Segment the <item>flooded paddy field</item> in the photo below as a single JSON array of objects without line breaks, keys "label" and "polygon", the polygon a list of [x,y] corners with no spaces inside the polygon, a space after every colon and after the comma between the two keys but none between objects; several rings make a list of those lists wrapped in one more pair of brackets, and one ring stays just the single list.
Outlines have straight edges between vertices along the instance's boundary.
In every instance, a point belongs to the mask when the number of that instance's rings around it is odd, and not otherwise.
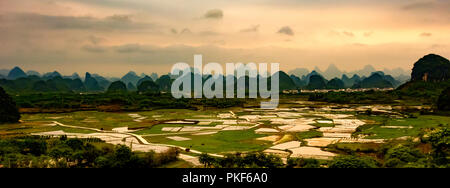
[{"label": "flooded paddy field", "polygon": [[24,114],[20,124],[9,124],[0,128],[0,136],[6,137],[17,135],[67,136],[82,138],[99,138],[107,143],[128,145],[135,151],[151,151],[162,152],[171,147],[178,147],[186,151],[183,157],[195,162],[195,156],[201,153],[206,153],[217,156],[222,156],[227,153],[259,151],[280,156],[284,159],[289,157],[327,159],[338,155],[327,147],[339,143],[350,143],[367,144],[382,143],[390,139],[405,139],[417,137],[421,129],[450,125],[450,117],[433,115],[407,114],[400,111],[403,107],[384,105],[341,105],[304,101],[283,101],[277,109],[267,110],[256,108],[207,109],[199,110],[171,109],[137,112],[124,112],[118,113],[86,111],[69,113],[53,114]]}]

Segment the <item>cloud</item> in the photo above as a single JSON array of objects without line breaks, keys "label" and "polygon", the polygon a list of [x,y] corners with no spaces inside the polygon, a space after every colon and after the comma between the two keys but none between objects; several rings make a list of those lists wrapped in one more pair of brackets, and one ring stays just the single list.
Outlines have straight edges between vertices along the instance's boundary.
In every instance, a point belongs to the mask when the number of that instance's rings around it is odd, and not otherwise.
[{"label": "cloud", "polygon": [[371,31],[369,32],[365,32],[362,34],[366,37],[369,37],[373,35],[373,32]]},{"label": "cloud", "polygon": [[434,7],[434,3],[432,2],[414,2],[416,3],[412,3],[402,6],[403,11],[404,10],[415,10],[426,9],[433,8]]},{"label": "cloud", "polygon": [[116,52],[121,53],[131,53],[140,52],[141,50],[141,46],[138,44],[128,44],[120,46],[119,45],[116,49]]},{"label": "cloud", "polygon": [[202,31],[198,33],[203,36],[215,36],[220,34],[214,31]]},{"label": "cloud", "polygon": [[259,30],[259,25],[253,25],[249,28],[248,28],[240,30],[240,32],[258,32]]},{"label": "cloud", "polygon": [[213,19],[222,19],[223,17],[223,11],[219,9],[213,9],[208,11],[207,11],[204,16],[204,18]]},{"label": "cloud", "polygon": [[432,33],[424,32],[419,35],[422,37],[431,37],[432,35]]},{"label": "cloud", "polygon": [[185,28],[179,33],[182,34],[191,34],[192,32],[190,29],[186,28]]},{"label": "cloud", "polygon": [[276,33],[288,35],[290,36],[293,36],[294,34],[293,30],[288,26],[283,26],[285,27],[280,28],[278,32]]},{"label": "cloud", "polygon": [[354,37],[354,33],[346,31],[341,32],[346,36],[350,37]]},{"label": "cloud", "polygon": [[106,51],[106,49],[100,46],[94,45],[83,45],[81,49],[87,52],[94,53],[102,53]]},{"label": "cloud", "polygon": [[156,28],[154,24],[148,23],[140,23],[132,21],[129,16],[125,15],[114,15],[104,18],[96,18],[88,16],[58,16],[46,15],[30,13],[22,13],[20,14],[14,14],[9,21],[14,22],[24,27],[29,28],[57,29],[67,29],[90,30],[133,30],[152,29]]},{"label": "cloud", "polygon": [[96,45],[104,41],[106,41],[106,39],[101,37],[93,36],[95,35],[90,35],[89,37],[88,35],[88,40],[94,45]]},{"label": "cloud", "polygon": [[111,21],[126,22],[131,22],[132,20],[131,21],[131,16],[129,15],[116,15],[118,14],[110,16],[109,16],[105,19],[113,20]]},{"label": "cloud", "polygon": [[[353,37],[356,35],[352,32],[348,31],[337,31],[333,30],[329,32],[329,35],[335,37]],[[364,33],[364,37],[365,35],[366,37],[371,35],[371,33]]]}]

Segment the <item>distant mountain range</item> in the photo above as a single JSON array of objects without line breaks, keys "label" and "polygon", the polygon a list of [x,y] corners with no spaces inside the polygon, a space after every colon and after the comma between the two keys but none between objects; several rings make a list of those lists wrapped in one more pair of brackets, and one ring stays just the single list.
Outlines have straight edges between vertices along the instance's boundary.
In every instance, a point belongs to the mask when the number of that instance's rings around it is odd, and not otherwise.
[{"label": "distant mountain range", "polygon": [[[153,82],[154,84],[145,83],[148,87],[158,85],[161,91],[166,91],[170,90],[170,84],[176,77],[169,75],[171,74],[159,76],[155,73],[137,75],[136,72],[131,71],[120,78],[109,78],[93,73],[86,73],[83,79],[76,73],[69,76],[62,76],[59,72],[55,71],[43,74],[32,70],[25,72],[20,67],[16,67],[8,71],[4,69],[0,70],[0,86],[4,86],[7,90],[30,91],[58,91],[58,88],[64,91],[75,91],[80,92],[87,91],[98,92],[107,90],[111,85],[112,82],[120,81],[125,85],[127,90],[133,91],[138,90],[139,86],[144,82]],[[333,89],[356,88],[395,88],[408,81],[410,78],[403,69],[399,68],[390,70],[377,71],[374,67],[367,65],[363,69],[351,72],[346,72],[340,71],[335,65],[331,64],[324,72],[316,67],[311,73],[307,69],[299,68],[289,71],[289,75],[281,70],[277,73],[280,79],[280,90],[305,89]],[[418,73],[418,68],[412,73],[417,77],[424,76],[424,73]],[[121,84],[116,83],[115,88],[123,88]],[[20,86],[14,86],[17,82],[25,82]],[[436,75],[429,75],[430,79],[434,79]],[[203,80],[207,79],[209,75],[204,75]],[[66,86],[58,86],[59,83]],[[431,56],[429,58],[439,58]],[[234,78],[237,80],[243,78]],[[248,86],[248,80],[245,85]]]},{"label": "distant mountain range", "polygon": [[[128,90],[129,91],[142,91],[143,88],[151,88],[154,92],[156,87],[158,91],[170,91],[171,84],[175,78],[169,75],[163,75],[159,78],[154,75],[155,79],[150,76],[143,74],[139,76],[134,72],[131,71],[119,79],[106,78],[97,74],[86,73],[83,81],[77,73],[70,76],[63,76],[56,71],[41,75],[35,72],[28,71],[29,75],[20,68],[16,67],[8,73],[7,78],[0,78],[0,86],[11,92],[93,92],[116,91]],[[289,75],[282,70],[274,74],[279,76],[279,90],[310,89],[333,89],[356,88],[391,88],[399,86],[402,82],[380,71],[374,72],[368,77],[355,75],[350,78],[344,75],[340,78],[335,78],[328,80],[318,72],[314,71],[301,77],[294,75]],[[237,81],[246,78],[245,85],[247,91],[250,82],[248,76],[235,78],[235,87],[237,87]],[[211,76],[205,74],[201,79],[205,81]],[[192,78],[196,76],[191,73]],[[228,83],[223,83],[224,87]],[[249,78],[257,80],[256,78]]]},{"label": "distant mountain range", "polygon": [[[369,65],[364,66],[362,69],[354,71],[346,72],[348,71],[341,71],[336,65],[332,64],[331,63],[325,71],[323,71],[317,67],[314,68],[313,71],[320,74],[321,75],[326,79],[340,78],[344,75],[348,77],[351,77],[355,75],[362,76],[366,76],[366,77],[370,76],[373,72],[377,72],[377,71],[373,66]],[[381,71],[386,75],[390,75],[395,78],[402,81],[402,82],[407,80],[411,77],[408,76],[411,74],[401,68],[389,69],[386,68]],[[311,72],[307,69],[303,68],[297,68],[295,69],[288,72],[288,73],[292,75],[292,74],[298,77],[300,77],[308,75]],[[380,71],[382,70],[377,70]]]}]

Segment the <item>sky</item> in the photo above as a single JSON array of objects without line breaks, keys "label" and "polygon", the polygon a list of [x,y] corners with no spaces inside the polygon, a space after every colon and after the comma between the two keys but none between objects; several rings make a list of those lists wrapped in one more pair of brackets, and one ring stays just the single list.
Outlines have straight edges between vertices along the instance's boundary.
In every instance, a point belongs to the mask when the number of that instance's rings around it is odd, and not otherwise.
[{"label": "sky", "polygon": [[193,54],[202,54],[204,63],[212,62],[223,63],[279,63],[281,70],[288,71],[297,68],[311,68],[318,67],[324,71],[331,63],[345,71],[360,69],[369,64],[380,70],[399,68],[410,70],[415,62],[426,54],[433,53],[450,58],[450,1],[446,0],[315,0],[156,0],[0,0],[0,69],[10,69],[17,65],[26,70],[35,70],[41,72],[48,72],[56,70],[64,74],[91,72],[99,73],[108,76],[120,76],[129,71],[140,73],[167,73],[176,62],[185,62],[193,65]]}]

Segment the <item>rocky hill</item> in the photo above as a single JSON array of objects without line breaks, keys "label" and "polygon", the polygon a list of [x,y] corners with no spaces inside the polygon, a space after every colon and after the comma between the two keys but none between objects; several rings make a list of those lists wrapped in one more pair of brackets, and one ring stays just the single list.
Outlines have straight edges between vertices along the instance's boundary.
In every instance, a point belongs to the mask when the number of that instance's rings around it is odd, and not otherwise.
[{"label": "rocky hill", "polygon": [[441,56],[434,54],[429,54],[420,59],[414,64],[414,68],[412,69],[411,80],[412,81],[438,82],[448,80],[450,77],[450,61],[447,59]]}]

